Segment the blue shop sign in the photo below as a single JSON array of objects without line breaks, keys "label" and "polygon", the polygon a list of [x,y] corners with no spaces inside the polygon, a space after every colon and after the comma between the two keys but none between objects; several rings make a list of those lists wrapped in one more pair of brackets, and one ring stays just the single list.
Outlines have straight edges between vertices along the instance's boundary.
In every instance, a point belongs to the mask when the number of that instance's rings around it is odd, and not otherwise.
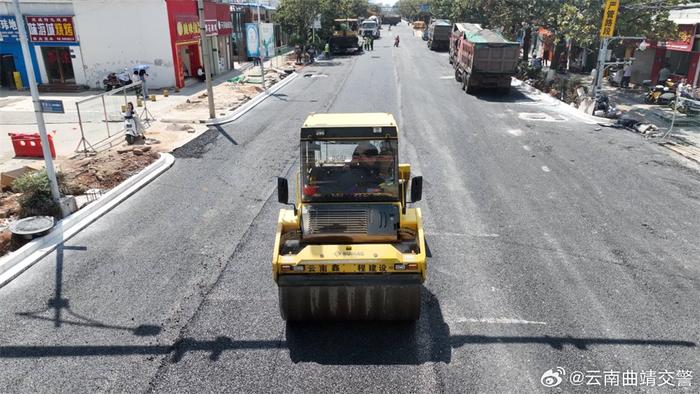
[{"label": "blue shop sign", "polygon": [[14,16],[6,15],[0,15],[0,42],[7,43],[12,43],[19,42],[19,36],[17,23]]}]

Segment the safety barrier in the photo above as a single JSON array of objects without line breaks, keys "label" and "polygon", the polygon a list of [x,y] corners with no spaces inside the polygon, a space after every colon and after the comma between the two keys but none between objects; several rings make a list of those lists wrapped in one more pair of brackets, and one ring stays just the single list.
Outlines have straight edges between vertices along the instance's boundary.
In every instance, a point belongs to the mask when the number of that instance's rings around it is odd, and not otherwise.
[{"label": "safety barrier", "polygon": [[[16,157],[43,157],[43,154],[40,135],[37,133],[32,134],[8,133],[12,142]],[[54,159],[56,156],[52,136],[48,134],[48,139],[51,155]]]}]

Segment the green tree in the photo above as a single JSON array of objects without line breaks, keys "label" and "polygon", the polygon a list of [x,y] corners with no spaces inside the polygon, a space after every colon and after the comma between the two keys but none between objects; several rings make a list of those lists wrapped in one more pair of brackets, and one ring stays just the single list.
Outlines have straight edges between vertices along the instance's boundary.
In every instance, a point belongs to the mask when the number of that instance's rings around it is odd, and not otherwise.
[{"label": "green tree", "polygon": [[417,16],[420,11],[420,6],[423,0],[399,0],[396,4],[400,15],[410,21],[414,20]]},{"label": "green tree", "polygon": [[313,21],[317,15],[321,5],[321,0],[282,0],[274,16],[275,21],[279,23],[284,30],[294,35],[293,44],[304,44],[309,41],[310,31]]}]

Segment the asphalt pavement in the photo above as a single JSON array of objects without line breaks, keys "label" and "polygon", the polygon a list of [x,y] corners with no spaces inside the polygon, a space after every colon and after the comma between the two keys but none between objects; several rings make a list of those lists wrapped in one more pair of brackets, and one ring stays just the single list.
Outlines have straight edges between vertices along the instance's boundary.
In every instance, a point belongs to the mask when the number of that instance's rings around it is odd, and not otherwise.
[{"label": "asphalt pavement", "polygon": [[[699,385],[700,312],[700,174],[667,151],[629,132],[594,126],[514,89],[508,97],[484,93],[466,95],[459,87],[445,53],[431,51],[403,25],[376,41],[374,52],[337,57],[306,68],[299,78],[233,123],[212,130],[175,152],[176,162],[170,170],[0,290],[0,392],[97,392],[531,392],[550,391],[540,382],[548,369],[560,376],[559,390],[604,389],[604,375],[621,377],[624,372],[655,371],[655,386],[664,380],[675,384],[678,370],[693,370],[692,391]],[[340,323],[286,325],[280,318],[270,266],[277,214],[276,175],[293,179],[298,167],[299,127],[310,112],[375,112],[392,112],[400,125],[400,155],[424,181],[422,209],[431,256],[421,318],[416,324]],[[578,370],[586,379],[577,387],[571,380]],[[394,34],[401,35],[401,47],[392,48]]]}]

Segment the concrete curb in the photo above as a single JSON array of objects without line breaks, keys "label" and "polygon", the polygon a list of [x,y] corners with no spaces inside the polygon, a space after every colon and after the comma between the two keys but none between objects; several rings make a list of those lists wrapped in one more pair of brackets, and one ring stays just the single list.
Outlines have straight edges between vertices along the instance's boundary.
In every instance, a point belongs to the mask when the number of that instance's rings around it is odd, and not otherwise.
[{"label": "concrete curb", "polygon": [[297,78],[299,74],[295,72],[274,85],[269,89],[259,94],[254,98],[235,110],[234,112],[224,117],[212,119],[206,124],[209,126],[215,126],[225,124],[236,120],[270,96],[287,85],[293,80]]},{"label": "concrete curb", "polygon": [[19,249],[0,259],[0,287],[4,286],[54,250],[60,244],[68,240],[80,231],[109,211],[171,167],[175,159],[171,154],[161,152],[161,157],[137,174],[131,177],[86,207],[59,221],[48,235],[33,240]]},{"label": "concrete curb", "polygon": [[[169,118],[165,118],[157,119],[163,123],[170,123],[191,124],[205,124],[210,120],[206,119],[185,119]],[[250,63],[246,63],[246,65],[235,70],[239,71],[242,74],[247,71],[253,68],[253,65]],[[206,92],[206,88],[202,90],[194,93],[190,96],[193,96],[200,92]],[[218,82],[221,83],[227,82],[226,80]]]},{"label": "concrete curb", "polygon": [[546,102],[552,105],[562,112],[564,112],[588,124],[597,124],[601,123],[608,124],[612,123],[610,119],[597,117],[583,113],[576,108],[572,107],[557,99],[514,77],[512,77],[512,86],[519,87],[523,89],[527,95],[534,99],[538,99],[543,102]]}]

